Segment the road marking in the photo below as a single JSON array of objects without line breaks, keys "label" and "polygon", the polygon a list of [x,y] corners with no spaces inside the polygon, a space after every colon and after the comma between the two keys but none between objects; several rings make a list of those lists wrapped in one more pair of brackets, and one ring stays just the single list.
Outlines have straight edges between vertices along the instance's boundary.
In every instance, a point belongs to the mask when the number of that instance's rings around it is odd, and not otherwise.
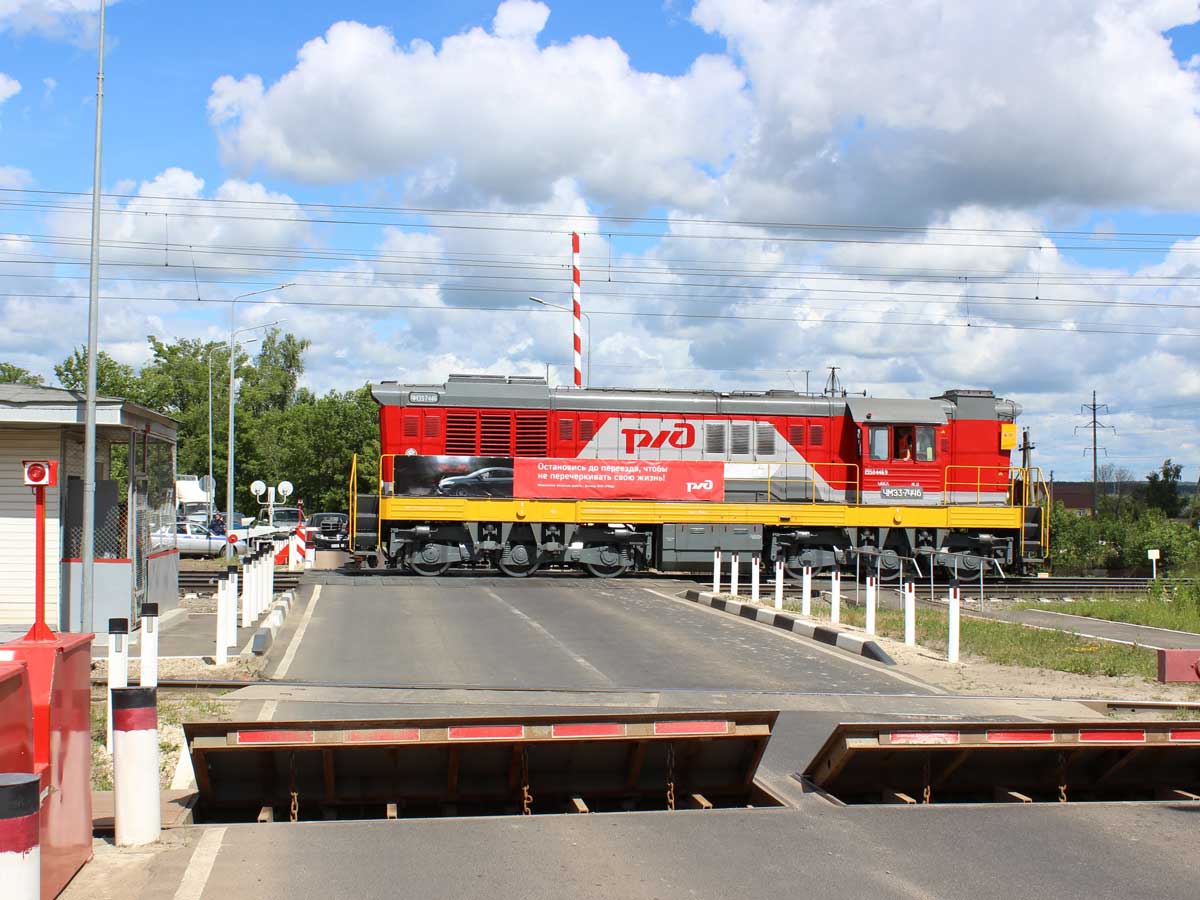
[{"label": "road marking", "polygon": [[179,887],[174,895],[174,900],[200,900],[206,886],[221,846],[226,830],[224,826],[205,831],[198,842],[185,870]]},{"label": "road marking", "polygon": [[266,700],[263,704],[257,716],[257,721],[263,722],[272,720],[276,712],[278,704],[276,700]]},{"label": "road marking", "polygon": [[292,663],[312,617],[321,593],[322,585],[317,585],[308,603],[300,624],[290,642],[281,663],[271,677],[275,679],[281,679],[286,675]]},{"label": "road marking", "polygon": [[494,591],[489,589],[484,592],[500,603],[509,611],[520,618],[574,660],[579,665],[609,685],[615,684],[604,673],[578,654],[548,631],[545,627],[506,601]]},{"label": "road marking", "polygon": [[693,610],[718,616],[727,621],[732,620],[764,630],[768,633],[775,634],[834,658],[865,669],[877,674],[885,675],[907,684],[940,694],[949,693],[941,688],[881,666],[863,660],[845,651],[841,651],[783,629],[738,616],[732,616],[728,613],[685,599],[643,587],[642,590],[654,595],[683,605]]}]

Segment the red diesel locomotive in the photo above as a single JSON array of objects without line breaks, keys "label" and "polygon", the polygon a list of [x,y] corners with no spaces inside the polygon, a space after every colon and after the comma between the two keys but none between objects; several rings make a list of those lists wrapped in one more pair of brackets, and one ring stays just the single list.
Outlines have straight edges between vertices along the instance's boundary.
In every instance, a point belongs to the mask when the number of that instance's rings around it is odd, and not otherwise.
[{"label": "red diesel locomotive", "polygon": [[983,390],[952,390],[928,400],[812,395],[789,390],[754,392],[552,388],[541,378],[469,375],[430,385],[375,384],[371,390],[380,407],[381,456],[379,493],[356,497],[356,550],[423,574],[436,574],[455,564],[495,565],[510,575],[527,575],[545,565],[575,565],[605,577],[641,566],[670,570],[710,564],[715,549],[782,558],[789,573],[844,565],[865,553],[885,578],[897,574],[904,559],[923,559],[969,575],[984,566],[1021,568],[1040,561],[1045,537],[1036,476],[1010,465],[1020,406]]}]

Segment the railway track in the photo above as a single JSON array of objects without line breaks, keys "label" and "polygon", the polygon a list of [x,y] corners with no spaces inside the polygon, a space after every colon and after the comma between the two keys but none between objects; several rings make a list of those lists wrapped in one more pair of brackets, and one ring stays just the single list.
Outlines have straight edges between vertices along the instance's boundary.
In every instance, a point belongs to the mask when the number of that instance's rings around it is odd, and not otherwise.
[{"label": "railway track", "polygon": [[[184,592],[193,592],[204,593],[214,591],[219,578],[223,576],[224,570],[180,570],[179,575],[179,591]],[[273,579],[277,590],[288,590],[297,587],[300,574],[277,570]]]}]

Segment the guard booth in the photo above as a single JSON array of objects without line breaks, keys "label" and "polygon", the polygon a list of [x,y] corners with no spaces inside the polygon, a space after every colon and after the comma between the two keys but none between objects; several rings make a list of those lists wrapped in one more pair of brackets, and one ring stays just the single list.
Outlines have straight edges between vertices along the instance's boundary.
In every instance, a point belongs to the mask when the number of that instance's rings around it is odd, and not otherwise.
[{"label": "guard booth", "polygon": [[178,603],[178,556],[174,535],[175,507],[174,484],[176,436],[175,420],[119,398],[97,398],[95,601],[91,622],[81,622],[82,542],[85,399],[81,393],[40,386],[0,385],[0,531],[6,538],[0,545],[0,633],[21,634],[33,620],[34,568],[28,549],[33,546],[34,522],[29,489],[22,484],[21,459],[44,459],[58,462],[60,483],[47,491],[47,621],[57,630],[72,632],[104,632],[109,618],[127,618],[135,625],[144,602],[157,602],[161,612]]}]

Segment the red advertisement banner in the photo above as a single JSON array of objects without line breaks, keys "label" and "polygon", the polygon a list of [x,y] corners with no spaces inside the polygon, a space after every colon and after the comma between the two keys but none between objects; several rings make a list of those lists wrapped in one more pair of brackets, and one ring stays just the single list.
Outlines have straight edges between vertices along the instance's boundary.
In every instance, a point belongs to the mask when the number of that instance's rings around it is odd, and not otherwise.
[{"label": "red advertisement banner", "polygon": [[529,498],[570,499],[722,501],[724,497],[724,463],[713,461],[680,461],[519,458],[514,461],[513,496]]}]

